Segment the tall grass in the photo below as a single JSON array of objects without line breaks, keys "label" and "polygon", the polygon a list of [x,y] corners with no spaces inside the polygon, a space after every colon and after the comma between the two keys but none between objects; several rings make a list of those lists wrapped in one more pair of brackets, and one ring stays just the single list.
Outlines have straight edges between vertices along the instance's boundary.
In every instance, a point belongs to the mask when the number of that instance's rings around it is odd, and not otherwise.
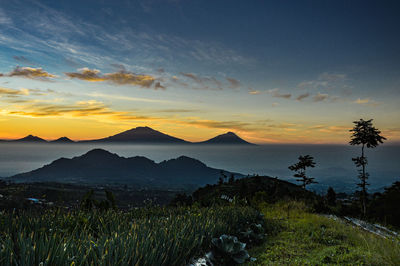
[{"label": "tall grass", "polygon": [[234,234],[246,222],[255,222],[257,215],[257,211],[251,208],[243,207],[231,207],[198,208],[145,208],[126,212],[110,210],[106,212],[90,211],[76,211],[66,212],[58,210],[50,210],[40,214],[27,212],[15,213],[2,213],[0,220],[0,265],[168,265],[186,265],[193,256],[202,254],[208,249],[212,238],[224,234]]}]

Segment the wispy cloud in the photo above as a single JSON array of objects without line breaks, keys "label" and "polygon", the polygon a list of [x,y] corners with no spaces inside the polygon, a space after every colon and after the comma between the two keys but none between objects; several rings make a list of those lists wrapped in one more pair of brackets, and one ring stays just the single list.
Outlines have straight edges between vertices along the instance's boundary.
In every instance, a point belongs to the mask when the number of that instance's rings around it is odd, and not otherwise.
[{"label": "wispy cloud", "polygon": [[292,95],[293,94],[287,93],[280,93],[280,90],[277,88],[272,89],[268,90],[268,93],[272,95],[273,97],[280,98],[290,99]]},{"label": "wispy cloud", "polygon": [[25,64],[32,65],[34,65],[34,63],[27,58],[23,56],[13,56],[13,59],[18,62]]},{"label": "wispy cloud", "polygon": [[197,120],[193,121],[190,121],[180,122],[189,125],[197,126],[201,127],[219,129],[228,129],[226,130],[232,129],[241,131],[242,130],[247,131],[251,131],[253,130],[249,127],[253,125],[250,123],[238,121],[225,121],[205,120]]},{"label": "wispy cloud", "polygon": [[[101,72],[96,69],[83,68],[78,70],[78,72],[72,72],[64,73],[69,77],[91,82],[98,82],[107,81],[119,85],[131,85],[138,86],[146,88],[150,88],[155,83],[156,78],[150,75],[145,75],[137,74],[130,72],[122,71],[111,73],[101,74]],[[159,83],[161,82],[157,82],[153,88],[156,89],[164,89],[166,88]]]},{"label": "wispy cloud", "polygon": [[21,90],[7,88],[1,87],[0,88],[0,96],[10,96],[25,95],[29,95],[29,90],[25,89],[19,89]]},{"label": "wispy cloud", "polygon": [[0,25],[11,25],[12,23],[12,19],[8,16],[7,16],[5,12],[1,7],[0,10]]},{"label": "wispy cloud", "polygon": [[328,94],[322,94],[318,92],[317,94],[313,96],[313,101],[316,102],[321,102],[326,100],[330,97],[329,96]]},{"label": "wispy cloud", "polygon": [[380,104],[380,103],[374,100],[372,100],[369,98],[365,98],[363,99],[359,98],[352,102],[360,105],[377,106]]},{"label": "wispy cloud", "polygon": [[66,117],[83,118],[99,120],[117,121],[150,121],[160,119],[156,117],[143,115],[125,111],[117,111],[112,109],[108,106],[101,102],[93,100],[86,101],[81,101],[71,104],[62,104],[39,102],[35,102],[27,101],[16,108],[3,109],[3,113],[14,116],[37,117]]},{"label": "wispy cloud", "polygon": [[325,72],[321,74],[320,74],[317,79],[313,80],[303,81],[298,84],[297,87],[303,89],[312,89],[316,90],[333,89],[340,88],[342,89],[347,88],[348,90],[348,85],[344,83],[347,79],[347,75],[342,73],[337,73]]},{"label": "wispy cloud", "polygon": [[[214,77],[205,77],[192,73],[187,73],[181,72],[180,75],[192,82],[194,82],[194,86],[190,86],[194,89],[216,90],[222,90],[224,86],[224,84],[220,81]],[[174,76],[173,76],[171,80],[176,83],[185,87],[189,87],[189,84],[187,83],[182,82],[178,77]],[[230,88],[234,88],[231,82],[229,82],[229,86]],[[232,82],[234,82],[233,79]]]}]

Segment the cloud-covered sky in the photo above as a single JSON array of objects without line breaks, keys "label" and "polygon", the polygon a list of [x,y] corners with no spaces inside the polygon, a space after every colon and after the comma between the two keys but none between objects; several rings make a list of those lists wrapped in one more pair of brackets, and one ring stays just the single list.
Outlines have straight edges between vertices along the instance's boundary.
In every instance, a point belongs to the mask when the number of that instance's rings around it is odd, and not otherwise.
[{"label": "cloud-covered sky", "polygon": [[146,125],[172,135],[194,141],[204,140],[227,131],[233,131],[250,141],[261,143],[347,143],[353,120],[373,118],[376,125],[390,141],[400,141],[400,37],[398,33],[400,5],[395,1],[262,1],[126,0],[102,1],[0,0],[0,138],[15,138],[30,134],[52,139],[66,135],[74,139],[87,139],[108,136],[133,127]]}]

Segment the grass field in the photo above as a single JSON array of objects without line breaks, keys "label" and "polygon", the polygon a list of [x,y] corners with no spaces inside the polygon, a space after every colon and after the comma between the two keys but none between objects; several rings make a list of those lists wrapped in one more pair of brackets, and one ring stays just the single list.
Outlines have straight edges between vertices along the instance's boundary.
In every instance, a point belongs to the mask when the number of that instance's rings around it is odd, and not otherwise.
[{"label": "grass field", "polygon": [[303,203],[299,202],[282,202],[275,204],[269,204],[263,203],[260,207],[266,218],[267,222],[270,226],[274,226],[277,230],[267,230],[273,233],[268,236],[266,242],[261,246],[256,247],[250,250],[250,254],[258,260],[250,265],[400,265],[400,239],[385,239],[349,225],[320,215],[311,213]]}]

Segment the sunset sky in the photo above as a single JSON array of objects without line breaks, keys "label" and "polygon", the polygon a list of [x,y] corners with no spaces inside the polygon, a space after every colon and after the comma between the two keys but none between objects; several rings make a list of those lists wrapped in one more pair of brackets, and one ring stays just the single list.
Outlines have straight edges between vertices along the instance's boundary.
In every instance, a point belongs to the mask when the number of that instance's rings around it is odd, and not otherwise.
[{"label": "sunset sky", "polygon": [[0,138],[6,139],[22,137],[31,134],[51,140],[65,135],[75,140],[105,137],[138,126],[148,126],[165,133],[191,141],[200,141],[231,130],[248,141],[258,143],[347,143],[353,120],[374,118],[374,124],[390,142],[400,142],[400,1],[256,1],[142,0],[42,1],[0,0]]}]

